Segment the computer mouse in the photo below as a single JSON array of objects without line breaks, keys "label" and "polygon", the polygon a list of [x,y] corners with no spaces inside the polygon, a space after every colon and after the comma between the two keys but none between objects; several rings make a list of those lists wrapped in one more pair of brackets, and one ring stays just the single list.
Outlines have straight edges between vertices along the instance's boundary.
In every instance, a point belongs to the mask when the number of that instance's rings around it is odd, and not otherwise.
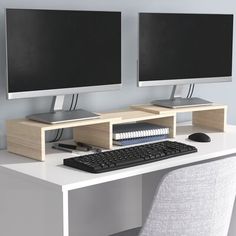
[{"label": "computer mouse", "polygon": [[198,132],[199,133],[194,133],[188,136],[188,140],[189,139],[193,141],[200,142],[210,142],[211,140],[211,139],[208,135],[204,133]]}]

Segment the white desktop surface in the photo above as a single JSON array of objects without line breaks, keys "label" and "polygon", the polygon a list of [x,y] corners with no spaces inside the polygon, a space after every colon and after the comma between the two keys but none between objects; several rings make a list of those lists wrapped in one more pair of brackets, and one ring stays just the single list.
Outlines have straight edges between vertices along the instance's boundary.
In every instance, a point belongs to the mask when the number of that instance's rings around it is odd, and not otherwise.
[{"label": "white desktop surface", "polygon": [[[182,124],[177,126],[177,135],[175,139],[169,139],[175,141],[179,141],[197,147],[198,151],[197,153],[190,154],[172,158],[152,163],[108,172],[99,174],[94,174],[67,167],[63,165],[63,159],[66,158],[76,156],[76,154],[66,153],[60,151],[49,149],[45,162],[36,161],[10,153],[5,150],[0,151],[0,167],[2,171],[6,171],[23,178],[28,178],[32,181],[35,181],[65,191],[81,188],[107,182],[148,173],[159,170],[191,163],[223,156],[236,153],[236,126],[228,125],[227,129],[225,133],[203,129]],[[209,143],[200,143],[191,141],[187,139],[188,135],[194,132],[200,132],[199,131],[205,132],[211,137],[212,141]]]},{"label": "white desktop surface", "polygon": [[[53,235],[60,236],[89,236],[93,235],[100,236],[108,235],[131,228],[137,227],[142,225],[143,214],[147,211],[152,200],[153,192],[158,180],[159,174],[166,169],[196,162],[220,157],[236,153],[236,126],[229,125],[224,133],[189,126],[179,126],[177,129],[177,135],[175,139],[170,139],[194,145],[198,148],[198,152],[151,163],[99,174],[94,174],[63,166],[63,159],[74,156],[76,154],[66,153],[49,148],[47,151],[46,162],[37,161],[10,153],[5,150],[0,151],[0,187],[1,191],[0,204],[0,234],[7,236],[19,235],[30,236],[49,236]],[[202,131],[208,134],[212,140],[210,143],[199,143],[191,141],[187,139],[188,135],[197,131]],[[233,223],[230,228],[229,236],[235,235],[236,227]],[[235,222],[236,216],[236,206],[233,212],[232,222]]]}]

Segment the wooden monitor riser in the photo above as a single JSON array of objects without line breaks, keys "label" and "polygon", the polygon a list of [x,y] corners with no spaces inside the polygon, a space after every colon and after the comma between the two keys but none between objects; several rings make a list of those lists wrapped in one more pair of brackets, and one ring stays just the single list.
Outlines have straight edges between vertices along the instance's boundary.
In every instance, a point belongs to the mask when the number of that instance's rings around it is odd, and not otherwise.
[{"label": "wooden monitor riser", "polygon": [[73,128],[73,139],[78,142],[82,142],[107,149],[113,149],[112,140],[112,128],[114,124],[119,124],[131,122],[137,122],[144,121],[149,123],[162,125],[170,128],[169,138],[172,138],[176,136],[176,114],[182,112],[193,112],[193,125],[205,127],[223,132],[226,127],[226,117],[227,107],[220,105],[175,109],[169,109],[157,107],[149,105],[136,105],[131,107],[131,109],[127,109],[120,111],[104,113],[101,113],[101,117],[97,119],[77,121],[51,125],[23,119],[12,120],[8,120],[6,124],[7,128],[7,150],[10,152],[25,156],[34,159],[41,161],[45,161],[45,135],[46,131],[69,128]]}]

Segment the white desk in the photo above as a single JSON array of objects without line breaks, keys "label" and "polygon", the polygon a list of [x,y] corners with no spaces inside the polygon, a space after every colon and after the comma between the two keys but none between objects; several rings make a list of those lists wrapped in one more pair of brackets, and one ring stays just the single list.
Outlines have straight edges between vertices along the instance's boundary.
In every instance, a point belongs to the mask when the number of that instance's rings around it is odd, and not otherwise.
[{"label": "white desk", "polygon": [[[174,140],[194,145],[198,148],[198,152],[189,155],[181,156],[157,162],[100,174],[92,174],[67,167],[62,165],[64,158],[70,157],[75,155],[54,150],[50,150],[45,162],[39,162],[12,154],[4,150],[0,152],[0,234],[6,236],[75,236],[105,236],[110,233],[139,225],[142,223],[142,186],[146,181],[143,176],[147,177],[149,173],[158,173],[157,171],[165,170],[169,168],[234,154],[236,153],[236,126],[228,126],[227,131],[223,133],[200,129],[189,126],[181,126],[177,128],[177,136]],[[197,131],[203,131],[209,134],[212,139],[212,143],[198,143],[186,140],[189,134]]]}]

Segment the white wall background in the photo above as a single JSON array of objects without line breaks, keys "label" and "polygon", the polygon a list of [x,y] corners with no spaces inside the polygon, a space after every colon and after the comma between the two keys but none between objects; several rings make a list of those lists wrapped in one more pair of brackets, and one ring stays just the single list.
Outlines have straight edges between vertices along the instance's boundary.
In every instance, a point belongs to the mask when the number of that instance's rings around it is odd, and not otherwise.
[{"label": "white wall background", "polygon": [[[6,144],[6,139],[5,120],[24,117],[29,114],[49,111],[52,97],[30,99],[6,100],[6,80],[5,65],[6,61],[5,52],[5,36],[4,13],[4,8],[29,8],[52,9],[68,9],[91,10],[107,10],[122,11],[122,73],[123,87],[120,91],[92,93],[88,94],[81,94],[79,98],[80,107],[99,112],[125,107],[134,104],[146,103],[154,99],[167,97],[172,89],[169,87],[161,87],[139,88],[136,86],[137,82],[137,73],[136,62],[138,54],[137,48],[138,22],[138,12],[153,12],[198,13],[236,13],[236,4],[235,0],[147,0],[78,0],[42,0],[38,1],[26,0],[0,0],[0,148],[5,148]],[[233,78],[233,83],[209,84],[204,84],[196,86],[195,95],[219,103],[226,104],[229,106],[228,117],[228,122],[232,124],[236,124],[236,110],[235,106],[236,98],[236,78]],[[235,62],[233,68],[233,76],[235,73]]]}]

